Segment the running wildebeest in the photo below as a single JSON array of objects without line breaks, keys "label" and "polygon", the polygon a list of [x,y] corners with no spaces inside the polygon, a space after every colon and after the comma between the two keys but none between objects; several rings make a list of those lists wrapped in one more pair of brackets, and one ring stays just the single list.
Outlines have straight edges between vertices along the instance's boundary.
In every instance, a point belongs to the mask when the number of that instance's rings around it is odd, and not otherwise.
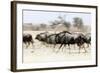
[{"label": "running wildebeest", "polygon": [[54,47],[54,49],[57,44],[61,44],[62,35],[63,37],[65,32],[66,34],[66,32],[69,33],[71,32],[65,31],[64,31],[59,33],[55,34],[57,33],[53,34],[52,34],[47,37],[47,42],[46,40],[47,44],[51,44],[52,45],[53,43]]},{"label": "running wildebeest", "polygon": [[60,44],[61,44],[61,40],[62,38],[65,34],[66,33],[72,34],[71,33],[67,31],[62,31],[64,32],[61,32],[57,34],[56,35],[56,42]]},{"label": "running wildebeest", "polygon": [[44,33],[37,34],[35,38],[36,39],[42,42],[44,43],[42,44],[45,44],[48,36],[49,36],[49,33],[47,32],[42,32]]},{"label": "running wildebeest", "polygon": [[69,49],[69,53],[71,48],[70,49],[70,45],[75,45],[76,43],[79,48],[79,52],[80,54],[80,49],[84,48],[84,49],[86,53],[86,50],[84,46],[82,45],[86,42],[84,40],[86,37],[81,33],[71,33],[67,31],[63,33],[65,34],[60,38],[60,42],[61,44],[59,48],[60,49],[64,44],[64,46],[68,45]]},{"label": "running wildebeest", "polygon": [[54,49],[56,45],[61,44],[57,52],[59,51],[63,44],[64,46],[65,42],[65,38],[64,41],[62,40],[64,35],[65,35],[65,33],[71,34],[71,33],[67,31],[64,31],[56,34],[52,34],[47,37],[47,43],[49,44],[53,44],[54,45]]},{"label": "running wildebeest", "polygon": [[80,54],[80,50],[83,49],[85,50],[85,54],[87,52],[85,47],[84,44],[86,40],[86,38],[84,34],[80,33],[76,34],[79,35],[75,38],[75,42],[79,48],[79,52]]},{"label": "running wildebeest", "polygon": [[[61,44],[59,48],[59,51],[63,45],[65,47],[67,45],[68,45],[70,50],[70,45],[71,41],[70,41],[72,37],[71,38],[71,33],[67,31],[64,31],[60,33],[59,32],[58,36],[57,36],[59,40],[58,41],[60,42],[57,42]],[[63,48],[62,49],[63,51]]]},{"label": "running wildebeest", "polygon": [[23,43],[25,43],[26,47],[27,49],[30,44],[34,45],[33,44],[34,42],[31,34],[23,34]]},{"label": "running wildebeest", "polygon": [[87,45],[88,48],[90,44],[91,46],[91,33],[87,33],[85,36],[86,36],[86,38],[85,42]]}]

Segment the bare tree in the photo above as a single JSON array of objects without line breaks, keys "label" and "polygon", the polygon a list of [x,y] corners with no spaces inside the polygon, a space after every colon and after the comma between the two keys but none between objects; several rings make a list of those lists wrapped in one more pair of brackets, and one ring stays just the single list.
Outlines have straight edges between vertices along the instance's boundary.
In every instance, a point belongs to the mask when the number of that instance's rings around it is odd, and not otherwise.
[{"label": "bare tree", "polygon": [[74,20],[74,26],[78,28],[79,29],[81,29],[83,26],[83,20],[81,18],[77,17],[73,18]]},{"label": "bare tree", "polygon": [[71,23],[66,21],[65,17],[66,18],[65,14],[64,16],[61,16],[59,15],[56,20],[49,22],[51,23],[51,27],[54,28],[56,27],[56,25],[62,24],[67,28],[69,28],[71,25]]},{"label": "bare tree", "polygon": [[60,18],[60,23],[65,25],[65,27],[69,28],[71,25],[71,23],[67,21],[66,21],[65,17],[66,18],[65,14],[64,16],[58,16],[59,20]]}]

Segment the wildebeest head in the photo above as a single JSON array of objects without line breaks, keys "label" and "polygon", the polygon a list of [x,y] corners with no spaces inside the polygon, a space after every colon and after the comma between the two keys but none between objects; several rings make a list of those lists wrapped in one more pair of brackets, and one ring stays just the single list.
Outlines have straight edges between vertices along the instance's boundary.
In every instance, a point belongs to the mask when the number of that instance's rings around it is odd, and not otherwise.
[{"label": "wildebeest head", "polygon": [[40,40],[41,40],[41,36],[39,35],[40,34],[36,35],[35,39]]},{"label": "wildebeest head", "polygon": [[84,34],[80,33],[76,35],[78,36],[75,38],[75,43],[79,46],[83,45],[85,42],[86,38]]},{"label": "wildebeest head", "polygon": [[32,35],[30,34],[23,34],[23,42],[26,42],[34,40],[32,39]]},{"label": "wildebeest head", "polygon": [[44,32],[44,33],[37,34],[35,38],[36,39],[40,41],[44,41],[42,42],[46,41],[46,39],[49,33],[48,32]]},{"label": "wildebeest head", "polygon": [[91,33],[88,33],[84,36],[86,36],[86,43],[90,44],[91,42]]}]

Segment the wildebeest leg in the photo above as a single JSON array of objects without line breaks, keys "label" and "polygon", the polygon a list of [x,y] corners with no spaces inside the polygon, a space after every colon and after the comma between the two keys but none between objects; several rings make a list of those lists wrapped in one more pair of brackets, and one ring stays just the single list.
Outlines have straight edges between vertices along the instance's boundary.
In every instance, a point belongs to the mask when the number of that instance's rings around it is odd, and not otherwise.
[{"label": "wildebeest leg", "polygon": [[34,44],[33,40],[31,41],[32,47],[34,47],[33,42]]},{"label": "wildebeest leg", "polygon": [[60,46],[61,47],[59,47],[57,52],[60,50],[63,45],[62,43]]},{"label": "wildebeest leg", "polygon": [[77,53],[80,53],[81,46],[79,46],[79,52]]},{"label": "wildebeest leg", "polygon": [[56,42],[53,47],[53,51],[55,52]]},{"label": "wildebeest leg", "polygon": [[29,43],[26,42],[26,48],[28,48],[29,44]]},{"label": "wildebeest leg", "polygon": [[33,44],[34,42],[32,39],[31,43]]},{"label": "wildebeest leg", "polygon": [[52,49],[53,49],[53,52],[55,52],[55,44]]},{"label": "wildebeest leg", "polygon": [[76,45],[77,44],[74,44],[74,50]]},{"label": "wildebeest leg", "polygon": [[91,48],[91,44],[90,42],[88,49],[89,51]]},{"label": "wildebeest leg", "polygon": [[87,44],[87,49],[89,46],[89,44]]},{"label": "wildebeest leg", "polygon": [[84,53],[88,52],[87,51],[85,47],[85,45],[83,45],[84,50],[85,52]]},{"label": "wildebeest leg", "polygon": [[27,43],[25,41],[23,44],[23,48],[25,44],[25,48],[27,48]]},{"label": "wildebeest leg", "polygon": [[79,50],[79,54],[81,52],[82,46],[83,45],[85,44],[79,43],[78,42]]},{"label": "wildebeest leg", "polygon": [[81,44],[77,43],[77,45],[79,48],[78,54],[79,52],[80,54]]},{"label": "wildebeest leg", "polygon": [[80,47],[80,49],[84,49],[84,53],[88,52],[87,51],[85,45],[86,44],[81,44]]},{"label": "wildebeest leg", "polygon": [[45,45],[46,47],[50,47],[49,46],[46,42]]},{"label": "wildebeest leg", "polygon": [[54,49],[56,47],[56,43],[54,43]]},{"label": "wildebeest leg", "polygon": [[65,43],[62,49],[62,53],[64,49],[65,46],[66,48],[66,44]]},{"label": "wildebeest leg", "polygon": [[68,45],[69,49],[69,55],[71,52],[70,49],[71,51],[70,45],[69,43]]},{"label": "wildebeest leg", "polygon": [[[31,42],[32,46],[32,50],[34,46],[34,44],[33,39]],[[34,53],[34,49],[33,51],[30,52],[33,53]]]},{"label": "wildebeest leg", "polygon": [[63,45],[62,43],[59,48],[60,49]]},{"label": "wildebeest leg", "polygon": [[31,42],[28,42],[28,47],[29,47]]}]

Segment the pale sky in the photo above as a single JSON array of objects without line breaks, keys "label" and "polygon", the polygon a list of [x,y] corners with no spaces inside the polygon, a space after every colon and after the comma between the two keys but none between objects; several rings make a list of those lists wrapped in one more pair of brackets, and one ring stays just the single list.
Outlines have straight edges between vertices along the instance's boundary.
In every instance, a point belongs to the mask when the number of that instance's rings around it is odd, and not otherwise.
[{"label": "pale sky", "polygon": [[23,13],[23,23],[37,23],[35,24],[42,23],[50,23],[48,22],[56,20],[59,15],[62,16],[66,15],[65,16],[65,20],[71,23],[72,25],[73,23],[73,18],[77,17],[82,18],[84,25],[91,25],[91,14],[89,13],[82,13],[68,12],[61,12],[47,11],[40,11],[28,10],[24,10]]}]

